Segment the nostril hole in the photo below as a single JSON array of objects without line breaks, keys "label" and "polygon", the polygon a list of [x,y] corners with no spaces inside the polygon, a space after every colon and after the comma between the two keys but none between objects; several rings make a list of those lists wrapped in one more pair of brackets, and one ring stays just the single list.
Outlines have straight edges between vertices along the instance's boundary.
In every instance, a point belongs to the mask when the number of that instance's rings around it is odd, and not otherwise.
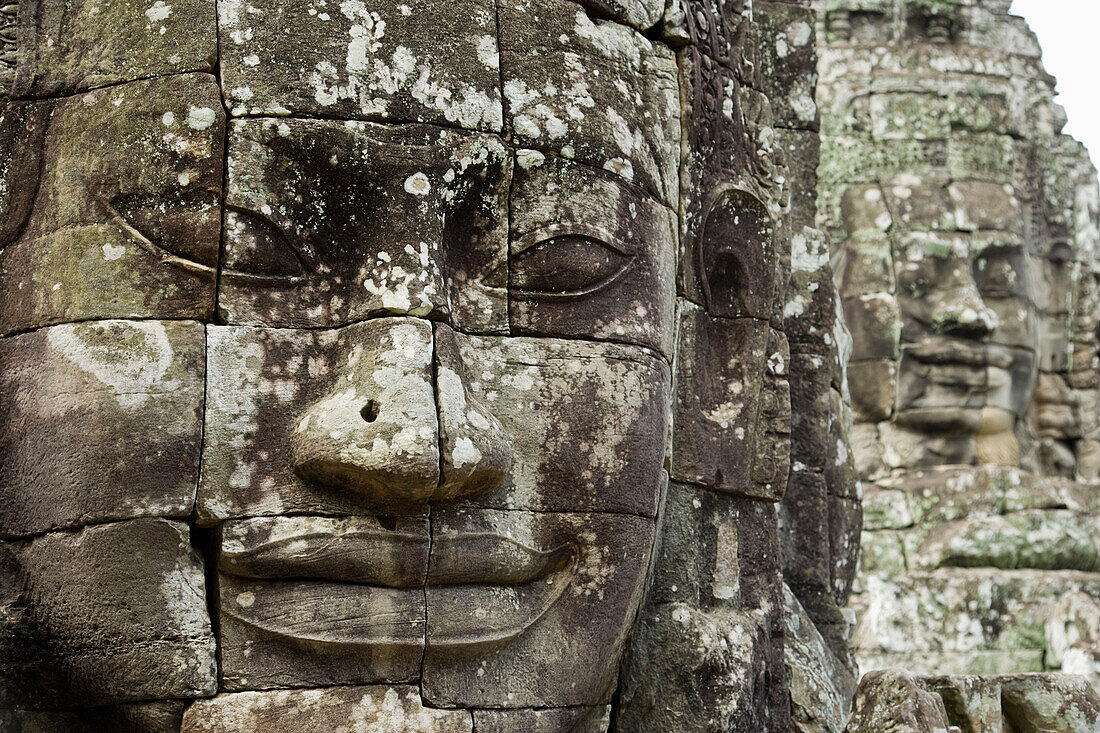
[{"label": "nostril hole", "polygon": [[379,404],[374,400],[369,400],[363,408],[361,409],[360,414],[364,421],[371,423],[377,419],[379,412]]}]

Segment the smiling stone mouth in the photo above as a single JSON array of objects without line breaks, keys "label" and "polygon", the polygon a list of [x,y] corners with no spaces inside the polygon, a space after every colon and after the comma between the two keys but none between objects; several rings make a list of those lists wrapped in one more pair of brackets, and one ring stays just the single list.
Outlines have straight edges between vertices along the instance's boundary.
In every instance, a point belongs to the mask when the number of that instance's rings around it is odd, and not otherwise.
[{"label": "smiling stone mouth", "polygon": [[372,518],[272,517],[227,521],[219,531],[219,572],[221,613],[265,635],[317,646],[360,647],[378,649],[428,645],[449,648],[481,648],[502,643],[523,633],[551,609],[575,577],[577,551],[569,541],[541,549],[493,532],[445,535],[430,543],[425,521],[401,519],[392,530]]},{"label": "smiling stone mouth", "polygon": [[1010,367],[1014,360],[1012,354],[1002,347],[989,344],[973,344],[949,340],[933,339],[906,348],[906,352],[915,360],[924,364],[950,366],[991,367],[1006,369]]}]

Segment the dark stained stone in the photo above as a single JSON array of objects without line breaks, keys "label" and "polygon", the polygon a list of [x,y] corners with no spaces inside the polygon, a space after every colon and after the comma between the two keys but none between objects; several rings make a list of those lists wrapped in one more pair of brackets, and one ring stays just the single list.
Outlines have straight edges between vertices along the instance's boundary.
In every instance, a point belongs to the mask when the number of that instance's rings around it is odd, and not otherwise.
[{"label": "dark stained stone", "polygon": [[185,702],[169,700],[145,703],[134,703],[79,710],[57,711],[0,710],[0,727],[9,733],[56,733],[61,730],[70,733],[179,733]]},{"label": "dark stained stone", "polygon": [[268,118],[235,122],[231,127],[225,242],[218,305],[225,322],[272,326],[333,327],[384,314],[408,314],[443,319],[469,332],[506,332],[508,328],[507,204],[512,158],[498,138],[418,125],[387,127],[372,123]]},{"label": "dark stained stone", "polygon": [[216,690],[215,649],[207,610],[202,563],[190,544],[187,524],[160,519],[139,519],[38,536],[32,540],[0,543],[4,581],[0,634],[0,709],[40,709],[82,707],[163,698],[189,698],[210,695]]},{"label": "dark stained stone", "polygon": [[714,318],[687,301],[681,306],[676,387],[673,411],[673,452],[672,475],[675,480],[697,483],[743,496],[774,499],[782,495],[787,473],[789,437],[786,433],[790,412],[790,399],[786,376],[789,354],[770,336],[768,322],[749,318],[734,319]]},{"label": "dark stained stone", "polygon": [[524,731],[528,733],[557,733],[562,730],[572,733],[605,733],[609,722],[610,706],[548,709],[506,710],[473,710],[474,728],[477,733],[511,733],[515,731]]},{"label": "dark stained stone", "polygon": [[814,91],[816,80],[815,28],[816,16],[814,9],[786,2],[754,2],[753,13],[759,24],[757,32],[766,41],[760,44],[760,76],[763,82],[762,90],[771,99],[777,126],[812,131],[818,128],[818,117]]}]

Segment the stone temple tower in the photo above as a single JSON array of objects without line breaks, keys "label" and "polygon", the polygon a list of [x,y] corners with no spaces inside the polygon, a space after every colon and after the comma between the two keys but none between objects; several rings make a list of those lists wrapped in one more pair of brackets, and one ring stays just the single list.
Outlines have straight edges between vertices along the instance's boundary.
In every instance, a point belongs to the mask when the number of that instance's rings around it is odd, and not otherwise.
[{"label": "stone temple tower", "polygon": [[819,5],[819,101],[822,111],[819,225],[830,234],[837,280],[854,347],[848,372],[854,415],[853,448],[865,490],[861,567],[853,603],[858,614],[854,642],[861,670],[895,666],[932,674],[992,674],[1063,670],[1099,678],[1100,597],[1097,390],[1097,176],[1083,146],[1061,132],[1065,113],[1053,101],[1055,82],[1043,69],[1037,39],[1005,0],[829,0]]}]

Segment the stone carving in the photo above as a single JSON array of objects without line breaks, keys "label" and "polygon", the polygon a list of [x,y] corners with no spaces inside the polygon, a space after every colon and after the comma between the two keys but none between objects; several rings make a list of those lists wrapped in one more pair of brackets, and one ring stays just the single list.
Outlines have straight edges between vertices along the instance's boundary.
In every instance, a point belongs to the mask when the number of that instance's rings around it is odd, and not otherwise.
[{"label": "stone carving", "polygon": [[[250,731],[267,728],[435,731],[785,730],[793,714],[801,722],[816,704],[843,711],[853,690],[844,614],[858,534],[858,486],[845,461],[842,345],[824,240],[814,226],[817,120],[813,97],[813,10],[804,2],[569,2],[565,0],[378,3],[86,2],[35,0],[0,8],[0,318],[3,604],[0,613],[0,721],[16,730]],[[816,668],[838,670],[839,679],[814,699]],[[788,632],[800,644],[789,682],[783,655]],[[789,479],[803,488],[781,506]]]},{"label": "stone carving", "polygon": [[853,339],[848,371],[854,416],[853,447],[867,490],[855,645],[863,670],[893,666],[930,674],[1036,673],[1051,668],[1097,676],[1087,604],[1061,605],[1063,593],[1096,599],[1096,371],[1098,187],[1084,148],[1061,133],[1062,113],[1052,101],[1053,81],[1041,68],[1038,45],[1023,20],[1009,15],[1007,2],[830,2],[820,3],[822,139],[820,223],[831,235],[844,314]]}]

